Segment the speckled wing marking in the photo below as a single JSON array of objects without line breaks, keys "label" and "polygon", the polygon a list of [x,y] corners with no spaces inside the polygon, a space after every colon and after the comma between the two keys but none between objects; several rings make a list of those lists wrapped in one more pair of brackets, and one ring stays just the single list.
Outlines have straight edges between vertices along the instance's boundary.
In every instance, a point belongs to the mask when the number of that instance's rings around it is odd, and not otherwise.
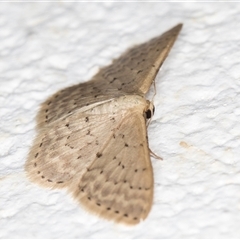
[{"label": "speckled wing marking", "polygon": [[53,188],[65,188],[88,210],[110,220],[127,224],[135,224],[146,218],[151,208],[153,197],[153,176],[147,137],[146,123],[152,109],[152,104],[145,99],[144,95],[148,90],[183,25],[179,24],[161,36],[153,39],[146,43],[137,46],[129,50],[107,67],[103,68],[95,75],[91,81],[64,89],[58,92],[44,102],[37,116],[37,134],[25,165],[25,169],[30,180],[43,186]]},{"label": "speckled wing marking", "polygon": [[146,117],[143,116],[149,107],[149,102],[140,96],[123,96],[106,103],[100,104],[85,111],[76,112],[54,122],[51,127],[41,131],[37,137],[29,154],[29,158],[25,166],[28,176],[32,181],[45,187],[56,188],[61,188],[66,187],[80,203],[84,205],[86,209],[99,215],[105,218],[128,224],[137,224],[141,219],[145,219],[151,209],[153,194],[153,177],[147,138],[146,125]]},{"label": "speckled wing marking", "polygon": [[78,181],[89,166],[96,158],[96,153],[101,151],[102,145],[110,136],[109,132],[105,130],[106,124],[110,124],[114,127],[115,123],[111,122],[111,118],[113,118],[117,121],[121,121],[121,118],[115,114],[111,114],[105,113],[93,115],[86,113],[76,113],[53,123],[51,128],[48,128],[41,131],[36,138],[29,154],[28,160],[25,167],[29,178],[34,182],[46,187],[57,188],[62,188],[70,185],[76,180]]},{"label": "speckled wing marking", "polygon": [[110,139],[99,153],[98,158],[89,166],[87,171],[79,181],[74,190],[74,197],[78,200],[90,211],[99,215],[105,218],[119,222],[130,224],[136,224],[141,220],[146,218],[152,206],[153,192],[153,175],[148,145],[145,120],[139,113],[134,113],[128,112],[129,116],[126,116],[113,133]]},{"label": "speckled wing marking", "polygon": [[111,89],[116,89],[125,93],[136,93],[143,94],[147,93],[159,70],[162,64],[167,56],[179,33],[182,27],[182,24],[178,24],[178,25],[166,32],[162,35],[151,40],[147,42],[136,46],[132,48],[127,51],[120,57],[112,62],[112,64],[102,69],[93,79],[99,80],[106,81],[110,88]]},{"label": "speckled wing marking", "polygon": [[111,65],[103,68],[88,82],[69,87],[60,91],[55,94],[42,104],[42,106],[37,117],[38,127],[40,128],[54,121],[59,118],[80,108],[96,103],[128,94],[145,94],[149,89],[162,64],[167,56],[179,33],[182,27],[182,23],[178,25],[166,32],[162,35],[142,44],[136,46],[130,49],[117,59],[113,61]]}]

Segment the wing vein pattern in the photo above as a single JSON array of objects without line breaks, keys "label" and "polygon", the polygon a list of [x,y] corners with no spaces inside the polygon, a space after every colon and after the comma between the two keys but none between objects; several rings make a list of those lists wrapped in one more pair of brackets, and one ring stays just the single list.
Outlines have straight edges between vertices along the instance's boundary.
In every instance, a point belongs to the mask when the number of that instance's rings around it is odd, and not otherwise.
[{"label": "wing vein pattern", "polygon": [[128,50],[108,66],[103,68],[88,82],[69,87],[59,91],[42,103],[37,118],[37,135],[30,150],[25,166],[26,173],[30,180],[44,187],[55,188],[66,188],[72,195],[85,209],[106,219],[125,224],[134,225],[145,219],[149,214],[153,200],[153,174],[148,143],[146,125],[149,112],[152,112],[152,104],[144,98],[175,41],[182,27],[181,23],[163,34],[147,42],[133,47]]}]

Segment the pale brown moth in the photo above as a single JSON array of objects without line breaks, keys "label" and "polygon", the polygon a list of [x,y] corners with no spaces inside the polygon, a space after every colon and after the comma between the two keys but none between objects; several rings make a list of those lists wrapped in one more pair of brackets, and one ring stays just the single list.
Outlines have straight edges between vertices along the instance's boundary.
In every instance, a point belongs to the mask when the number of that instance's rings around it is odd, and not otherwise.
[{"label": "pale brown moth", "polygon": [[80,203],[89,211],[107,219],[126,224],[136,224],[147,217],[151,208],[153,200],[153,173],[150,158],[150,150],[148,144],[146,123],[153,113],[153,104],[144,97],[148,91],[177,37],[183,25],[179,24],[158,37],[130,49],[108,66],[103,68],[88,82],[63,89],[52,96],[43,103],[37,116],[37,134],[25,165],[25,170],[30,180],[42,186],[52,188],[66,188],[74,197]]}]

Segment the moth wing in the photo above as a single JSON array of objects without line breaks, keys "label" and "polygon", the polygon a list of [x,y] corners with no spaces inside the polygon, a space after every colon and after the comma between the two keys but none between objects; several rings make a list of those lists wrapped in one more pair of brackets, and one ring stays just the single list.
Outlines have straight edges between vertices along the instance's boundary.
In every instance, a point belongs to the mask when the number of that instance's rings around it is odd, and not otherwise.
[{"label": "moth wing", "polygon": [[97,159],[88,167],[88,171],[85,172],[83,176],[79,178],[77,184],[70,190],[78,201],[85,206],[86,209],[104,218],[123,223],[133,225],[146,218],[151,208],[153,199],[153,175],[148,144],[145,120],[140,113],[130,113],[129,113],[116,128],[111,137],[105,144]]},{"label": "moth wing", "polygon": [[177,37],[182,27],[182,24],[178,24],[178,25],[174,27],[160,36],[156,37],[145,43],[136,46],[131,48],[118,58],[113,61],[111,65],[101,69],[97,75],[93,79],[96,81],[102,79],[101,82],[107,82],[110,89],[116,89],[116,90],[128,93],[140,93],[144,94],[148,91],[158,72],[162,64],[167,56]]},{"label": "moth wing", "polygon": [[[57,188],[67,187],[77,177],[78,180],[97,157],[96,154],[103,148],[103,144],[111,137],[110,129],[116,126],[117,122],[121,121],[121,115],[116,113],[94,114],[76,111],[68,116],[56,121],[48,127],[41,129],[38,134],[29,153],[28,158],[25,165],[25,169],[29,178],[34,182],[46,187]],[[103,106],[98,106],[95,108],[100,108]]]},{"label": "moth wing", "polygon": [[113,61],[110,65],[101,69],[90,81],[66,88],[58,92],[44,102],[37,116],[38,128],[45,126],[47,126],[53,122],[80,108],[96,103],[108,100],[109,99],[133,93],[144,94],[148,91],[159,69],[167,56],[179,33],[182,27],[182,23],[178,25],[161,35],[145,43],[136,46],[130,49],[117,59]]}]

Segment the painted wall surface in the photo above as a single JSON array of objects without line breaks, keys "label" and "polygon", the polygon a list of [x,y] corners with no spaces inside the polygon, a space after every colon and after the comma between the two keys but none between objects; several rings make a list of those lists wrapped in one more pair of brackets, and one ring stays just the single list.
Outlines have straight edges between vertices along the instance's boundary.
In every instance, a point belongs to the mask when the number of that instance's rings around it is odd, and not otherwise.
[{"label": "painted wall surface", "polygon": [[[1,3],[0,10],[0,238],[169,238],[240,238],[240,233],[240,85],[240,34],[240,4],[235,3],[88,3]],[[39,106],[46,98],[62,88],[89,80],[101,67],[107,65],[127,49],[135,44],[144,42],[155,36],[159,35],[181,21],[185,25],[156,79],[155,114],[148,130],[150,146],[153,152],[163,157],[163,161],[152,158],[154,173],[154,201],[152,209],[147,219],[135,227],[126,227],[103,220],[85,211],[63,190],[44,189],[29,182],[24,173],[24,164],[35,135],[35,118]]]}]

